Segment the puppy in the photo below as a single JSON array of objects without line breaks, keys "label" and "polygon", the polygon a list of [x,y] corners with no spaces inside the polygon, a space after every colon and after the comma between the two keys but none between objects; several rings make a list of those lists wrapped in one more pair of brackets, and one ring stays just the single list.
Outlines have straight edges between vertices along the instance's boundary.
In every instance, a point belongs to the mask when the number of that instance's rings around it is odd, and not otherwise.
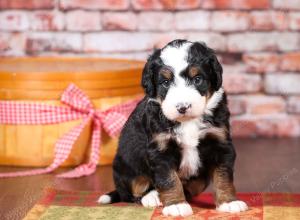
[{"label": "puppy", "polygon": [[247,210],[247,205],[242,201],[237,200],[233,180],[233,168],[236,155],[230,134],[229,119],[230,115],[227,105],[226,95],[222,87],[222,68],[213,50],[207,47],[204,43],[192,42],[185,40],[174,40],[161,49],[156,50],[148,59],[142,74],[142,85],[145,91],[146,95],[130,116],[121,133],[117,152],[113,164],[113,174],[116,190],[100,197],[98,203],[107,204],[121,201],[128,202],[140,202],[146,207],[163,206],[163,215],[186,216],[193,214],[192,208],[187,201],[204,190],[211,181],[213,185],[217,210],[225,212],[238,212]]}]

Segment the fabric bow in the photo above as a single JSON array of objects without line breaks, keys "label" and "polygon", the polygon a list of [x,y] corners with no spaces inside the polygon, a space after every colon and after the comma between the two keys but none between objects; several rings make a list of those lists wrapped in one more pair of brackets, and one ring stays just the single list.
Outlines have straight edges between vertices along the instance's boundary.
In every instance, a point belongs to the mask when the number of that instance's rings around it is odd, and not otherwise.
[{"label": "fabric bow", "polygon": [[112,137],[116,136],[122,128],[133,110],[136,106],[140,99],[136,99],[132,101],[112,107],[104,111],[95,110],[91,101],[76,85],[70,84],[62,94],[61,101],[66,106],[51,106],[46,104],[42,104],[14,101],[0,101],[0,124],[24,124],[28,125],[45,124],[54,124],[82,118],[82,122],[63,135],[55,144],[54,157],[52,164],[45,168],[24,171],[5,173],[0,173],[0,177],[10,177],[34,175],[49,173],[53,171],[57,168],[67,159],[71,152],[72,148],[85,126],[92,120],[92,128],[91,149],[88,162],[80,165],[73,170],[57,175],[58,177],[67,178],[79,177],[89,175],[95,172],[99,157],[99,149],[101,142],[101,130],[102,128]]}]

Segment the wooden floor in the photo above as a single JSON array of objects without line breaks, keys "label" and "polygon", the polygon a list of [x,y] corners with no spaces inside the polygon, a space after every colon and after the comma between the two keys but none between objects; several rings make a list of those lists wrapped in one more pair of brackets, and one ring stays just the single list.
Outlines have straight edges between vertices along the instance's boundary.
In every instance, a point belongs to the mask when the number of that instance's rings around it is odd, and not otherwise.
[{"label": "wooden floor", "polygon": [[[245,140],[236,140],[235,143],[238,156],[235,167],[235,183],[236,187],[239,192],[281,192],[300,193],[300,139],[261,139],[251,140],[247,139]],[[42,190],[46,187],[54,187],[58,189],[71,190],[93,190],[106,192],[113,189],[112,174],[111,166],[98,168],[96,173],[88,177],[76,179],[62,179],[56,178],[53,174],[19,178],[0,179],[0,220],[15,220],[22,219],[26,213],[40,197]],[[5,167],[0,167],[0,172],[16,170],[20,169]]]}]

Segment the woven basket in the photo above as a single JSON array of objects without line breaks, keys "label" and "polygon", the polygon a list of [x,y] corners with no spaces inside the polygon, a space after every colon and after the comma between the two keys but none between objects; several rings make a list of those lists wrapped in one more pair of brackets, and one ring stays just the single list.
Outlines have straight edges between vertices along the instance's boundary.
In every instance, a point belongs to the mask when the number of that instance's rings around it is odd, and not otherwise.
[{"label": "woven basket", "polygon": [[[143,63],[135,61],[107,59],[73,58],[2,58],[0,61],[0,100],[9,100],[34,102],[61,106],[60,97],[62,93],[70,83],[76,84],[90,98],[97,109],[104,110],[115,105],[120,104],[142,95],[142,90],[140,84],[140,79]],[[80,120],[73,121],[52,125],[6,125],[0,124],[0,164],[5,165],[28,166],[47,166],[53,161],[54,151],[54,144],[62,135],[73,127],[80,123]],[[91,126],[86,126],[75,145],[69,158],[64,162],[63,166],[78,165],[85,159],[85,155],[88,154],[89,143],[91,135]],[[100,150],[100,156],[99,165],[111,164],[113,158],[115,153],[118,139],[109,137],[105,132],[102,132],[102,142]]]}]

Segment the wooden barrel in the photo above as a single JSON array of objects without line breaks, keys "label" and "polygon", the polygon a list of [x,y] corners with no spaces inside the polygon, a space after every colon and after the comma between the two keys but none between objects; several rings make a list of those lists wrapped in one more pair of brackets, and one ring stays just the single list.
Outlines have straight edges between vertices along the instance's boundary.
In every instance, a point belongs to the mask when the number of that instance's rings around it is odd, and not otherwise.
[{"label": "wooden barrel", "polygon": [[[62,93],[70,83],[76,84],[90,98],[97,109],[103,110],[141,96],[142,92],[140,85],[141,74],[144,62],[115,59],[83,58],[0,58],[0,100],[7,100],[24,101],[40,103],[45,103],[51,105],[63,105],[59,102]],[[0,124],[0,165],[6,165],[29,166],[46,166],[52,163],[54,152],[54,145],[57,139],[73,127],[80,123],[80,120],[50,125],[8,125]],[[63,166],[77,165],[83,162],[88,151],[91,134],[91,126],[87,125],[75,144],[71,154]],[[99,165],[105,165],[111,163],[115,153],[117,144],[117,138],[111,138],[104,132],[102,132],[103,136],[100,151],[100,156]]]}]

